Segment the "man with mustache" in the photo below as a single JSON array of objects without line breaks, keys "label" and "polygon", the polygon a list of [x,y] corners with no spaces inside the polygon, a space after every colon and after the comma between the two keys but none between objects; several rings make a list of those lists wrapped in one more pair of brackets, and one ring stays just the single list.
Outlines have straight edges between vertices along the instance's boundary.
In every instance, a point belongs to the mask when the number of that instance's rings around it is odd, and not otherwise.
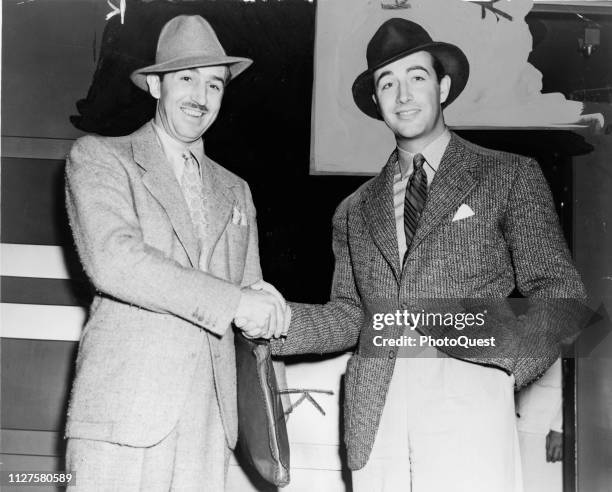
[{"label": "man with mustache", "polygon": [[67,469],[76,474],[76,490],[162,491],[223,490],[230,452],[237,437],[236,374],[232,322],[243,327],[248,337],[277,336],[284,330],[285,303],[273,294],[247,288],[261,278],[255,211],[247,183],[205,156],[202,136],[218,116],[226,85],[251,64],[251,59],[227,56],[210,25],[201,16],[177,16],[164,25],[158,41],[155,64],[132,72],[131,81],[158,100],[154,119],[129,136],[114,138],[87,136],[76,141],[66,165],[66,202],[74,238],[83,267],[96,289],[88,321],[82,332],[67,422]]},{"label": "man with mustache", "polygon": [[[367,46],[367,69],[357,77],[352,87],[355,104],[369,117],[383,121],[395,136],[396,146],[383,170],[342,202],[333,217],[333,245],[335,266],[330,303],[323,305],[291,304],[292,319],[286,339],[271,342],[275,354],[324,353],[354,348],[345,373],[344,435],[354,491],[473,492],[518,492],[522,486],[512,391],[539,376],[558,357],[561,340],[575,332],[579,321],[574,315],[586,293],[565,244],[548,186],[537,163],[529,158],[480,148],[451,133],[444,123],[443,108],[457,98],[468,81],[469,65],[464,53],[454,45],[434,41],[420,25],[396,17],[383,23]],[[395,321],[394,313],[440,314],[453,313],[465,318],[481,314],[486,323],[480,334],[498,343],[466,349],[449,345],[417,345],[403,353],[397,346],[380,344],[407,336],[443,342],[457,333],[473,338],[472,328],[462,326],[412,326]],[[505,300],[515,288],[534,302],[523,318],[515,319]],[[390,325],[377,332],[372,323],[375,315],[391,317]]]}]

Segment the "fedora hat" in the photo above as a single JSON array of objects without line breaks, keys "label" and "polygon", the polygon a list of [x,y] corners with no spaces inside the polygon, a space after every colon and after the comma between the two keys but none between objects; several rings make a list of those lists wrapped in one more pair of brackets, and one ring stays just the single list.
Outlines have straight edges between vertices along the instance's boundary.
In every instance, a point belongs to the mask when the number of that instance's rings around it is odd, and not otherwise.
[{"label": "fedora hat", "polygon": [[196,15],[180,15],[167,22],[162,29],[158,40],[155,60],[155,64],[135,70],[130,77],[134,84],[146,91],[148,87],[146,81],[146,75],[169,72],[192,68],[223,65],[228,65],[231,80],[242,72],[252,63],[251,59],[240,57],[233,57],[226,54],[210,24],[203,17]]},{"label": "fedora hat", "polygon": [[366,54],[368,68],[357,77],[352,87],[353,98],[359,109],[372,118],[382,119],[372,98],[374,92],[373,73],[379,68],[415,52],[426,51],[432,54],[442,64],[445,74],[451,78],[451,87],[445,105],[449,104],[464,90],[469,74],[469,63],[464,53],[457,46],[442,42],[434,42],[428,33],[419,25],[403,18],[392,18],[383,23],[376,32],[368,44]]}]

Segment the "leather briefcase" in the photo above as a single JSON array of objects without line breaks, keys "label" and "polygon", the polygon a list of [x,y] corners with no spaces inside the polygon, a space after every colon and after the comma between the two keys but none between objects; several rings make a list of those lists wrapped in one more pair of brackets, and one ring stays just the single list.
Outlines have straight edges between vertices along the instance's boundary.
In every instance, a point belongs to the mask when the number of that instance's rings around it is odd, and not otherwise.
[{"label": "leather briefcase", "polygon": [[269,341],[247,339],[242,334],[237,332],[235,338],[237,377],[238,422],[238,447],[241,454],[258,472],[267,481],[279,487],[286,486],[290,482],[289,469],[289,445],[284,412],[271,357]]}]

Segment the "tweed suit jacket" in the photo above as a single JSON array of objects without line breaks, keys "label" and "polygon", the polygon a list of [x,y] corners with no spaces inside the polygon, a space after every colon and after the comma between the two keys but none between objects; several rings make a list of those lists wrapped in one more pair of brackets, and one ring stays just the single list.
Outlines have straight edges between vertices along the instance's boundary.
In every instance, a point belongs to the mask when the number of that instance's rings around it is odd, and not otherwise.
[{"label": "tweed suit jacket", "polygon": [[[538,164],[531,159],[478,147],[452,134],[430,191],[404,267],[400,263],[392,197],[393,178],[397,164],[397,153],[393,153],[380,174],[366,183],[340,204],[333,218],[333,245],[335,265],[330,302],[324,305],[291,304],[293,315],[287,338],[273,343],[274,354],[323,353],[355,348],[345,373],[344,421],[349,469],[361,469],[367,461],[372,448],[394,367],[397,349],[388,347],[373,351],[371,340],[372,326],[368,313],[398,309],[418,312],[427,302],[448,298],[505,299],[516,287],[525,296],[537,299],[581,299],[585,297],[584,289],[562,236],[550,192]],[[576,327],[567,322],[570,316],[544,304],[510,326],[497,333],[502,343],[494,350],[475,349],[470,354],[470,362],[497,367],[513,375],[519,388],[541,374],[558,357],[560,340]],[[454,222],[453,215],[463,203],[474,211],[474,216]],[[390,337],[402,335],[401,327],[396,326]],[[456,358],[466,358],[455,352],[440,348]],[[514,329],[521,330],[521,336],[511,336]],[[437,335],[422,327],[420,333]]]},{"label": "tweed suit jacket", "polygon": [[70,152],[66,166],[66,204],[75,242],[84,269],[97,291],[81,337],[66,429],[66,437],[99,440],[141,447],[151,446],[165,437],[175,425],[191,384],[200,350],[210,350],[216,391],[210,397],[218,400],[228,446],[234,447],[237,435],[236,377],[232,322],[240,297],[240,287],[261,279],[255,213],[248,184],[206,157],[201,164],[207,222],[207,234],[202,247],[207,271],[199,270],[201,249],[180,186],[165,156],[150,121],[130,136],[112,138],[87,136],[77,140]]}]

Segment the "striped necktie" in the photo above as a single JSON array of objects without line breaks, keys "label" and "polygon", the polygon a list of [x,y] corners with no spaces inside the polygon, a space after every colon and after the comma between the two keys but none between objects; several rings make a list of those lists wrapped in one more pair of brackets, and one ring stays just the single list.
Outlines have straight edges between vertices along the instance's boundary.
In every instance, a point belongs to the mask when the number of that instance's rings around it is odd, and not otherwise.
[{"label": "striped necktie", "polygon": [[405,263],[424,206],[427,196],[427,177],[423,166],[426,161],[423,155],[419,153],[414,155],[413,162],[413,172],[407,184],[404,203],[404,226],[406,241],[406,252],[404,256],[403,263]]}]

